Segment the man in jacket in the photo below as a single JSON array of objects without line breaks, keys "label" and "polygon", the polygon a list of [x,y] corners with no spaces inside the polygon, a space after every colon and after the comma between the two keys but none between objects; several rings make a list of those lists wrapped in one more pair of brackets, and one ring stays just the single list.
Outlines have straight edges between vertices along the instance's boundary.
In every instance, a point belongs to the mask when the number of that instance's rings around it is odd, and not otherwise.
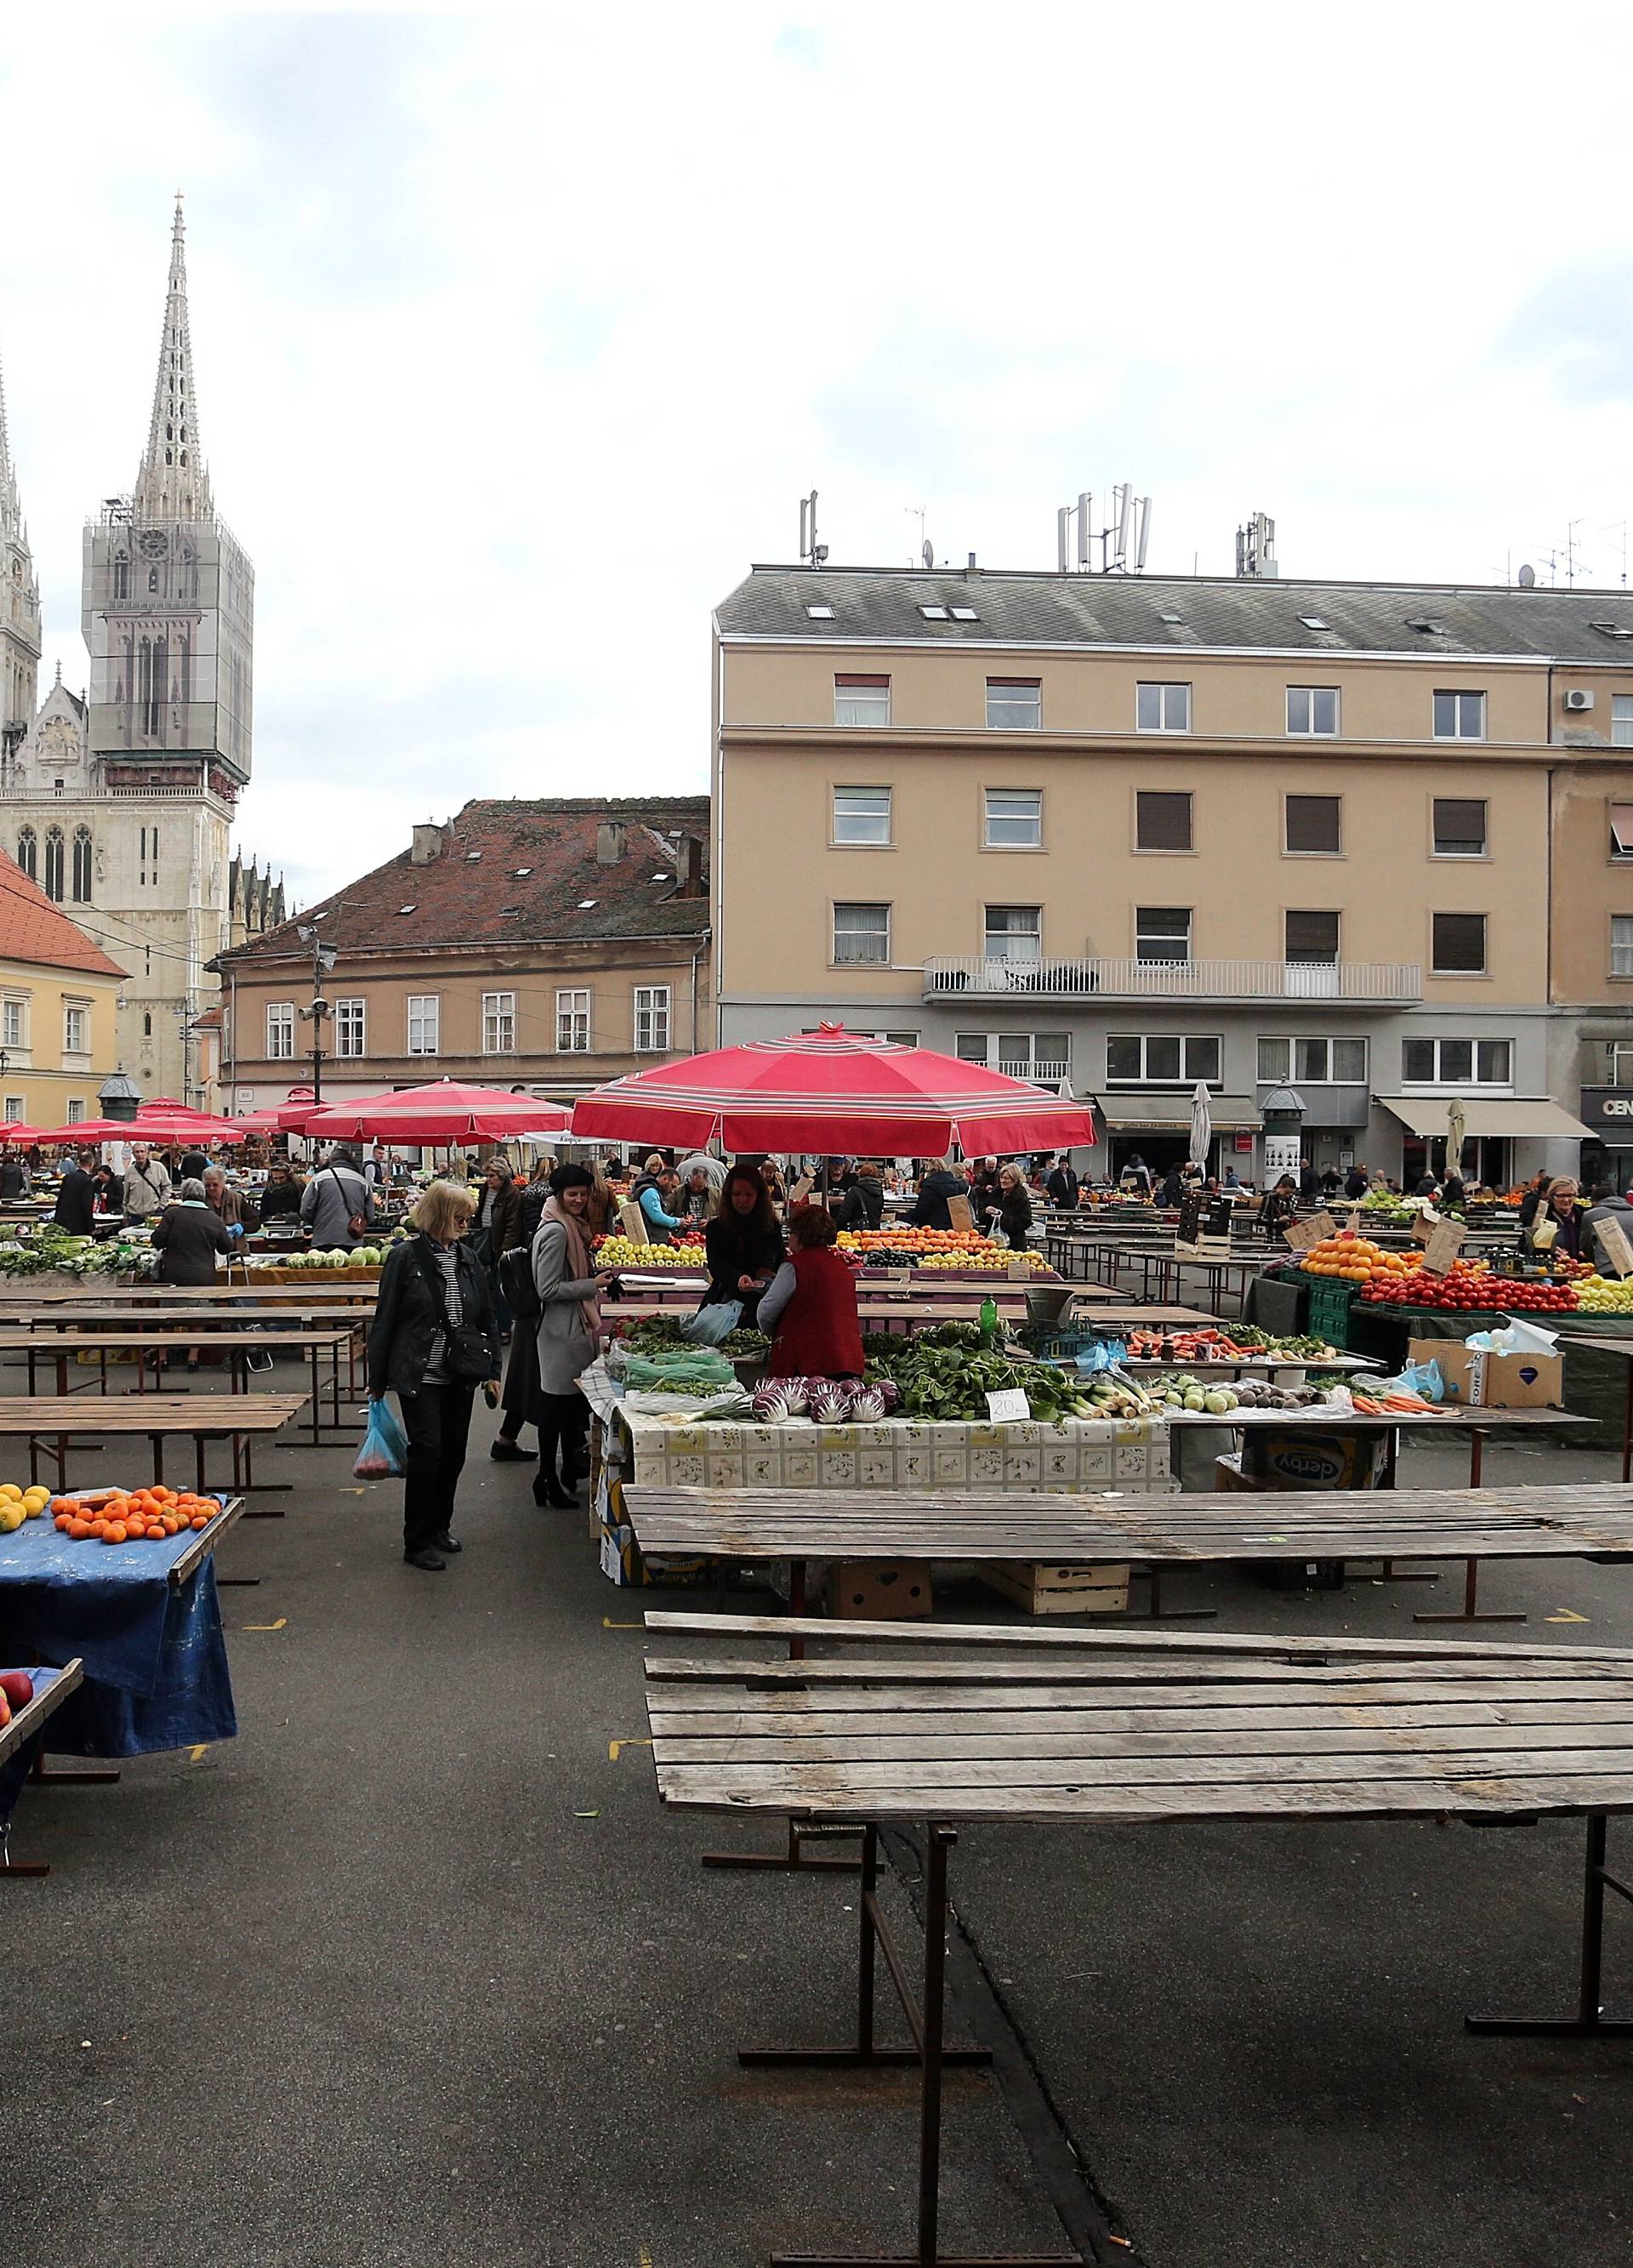
[{"label": "man in jacket", "polygon": [[[336,1145],[323,1167],[313,1175],[301,1197],[300,1217],[311,1227],[313,1248],[351,1250],[363,1241],[376,1220],[373,1196],[357,1164],[356,1152],[345,1145]],[[363,1222],[363,1234],[354,1233],[349,1222],[359,1216]]]},{"label": "man in jacket", "polygon": [[1045,1187],[1046,1194],[1053,1204],[1059,1208],[1075,1210],[1078,1203],[1079,1180],[1068,1158],[1063,1155],[1053,1160]]},{"label": "man in jacket", "polygon": [[953,1197],[969,1198],[969,1186],[962,1178],[951,1171],[945,1159],[928,1167],[920,1182],[916,1203],[909,1219],[912,1226],[946,1230],[953,1226],[947,1202]]},{"label": "man in jacket", "polygon": [[673,1170],[665,1167],[660,1158],[649,1159],[647,1170],[633,1182],[631,1194],[644,1219],[649,1242],[666,1245],[673,1243],[675,1232],[684,1224],[678,1210],[678,1189]]},{"label": "man in jacket", "polygon": [[1589,1208],[1582,1217],[1578,1250],[1579,1258],[1593,1261],[1596,1266],[1604,1265],[1596,1232],[1600,1223],[1614,1221],[1633,1246],[1633,1205],[1610,1184],[1600,1182],[1591,1189]]},{"label": "man in jacket", "polygon": [[94,1183],[91,1168],[95,1162],[95,1152],[87,1150],[79,1153],[63,1175],[54,1211],[55,1224],[70,1233],[89,1236],[93,1233]]},{"label": "man in jacket", "polygon": [[1351,1167],[1344,1181],[1343,1192],[1346,1198],[1354,1200],[1365,1197],[1369,1189],[1369,1175],[1365,1163],[1357,1160]]},{"label": "man in jacket", "polygon": [[0,1152],[0,1202],[10,1203],[26,1198],[31,1191],[30,1174],[25,1158],[14,1149]]},{"label": "man in jacket", "polygon": [[145,1221],[159,1212],[171,1197],[172,1180],[162,1160],[152,1157],[148,1145],[138,1142],[133,1145],[130,1163],[124,1176],[122,1196],[124,1219],[127,1224]]}]

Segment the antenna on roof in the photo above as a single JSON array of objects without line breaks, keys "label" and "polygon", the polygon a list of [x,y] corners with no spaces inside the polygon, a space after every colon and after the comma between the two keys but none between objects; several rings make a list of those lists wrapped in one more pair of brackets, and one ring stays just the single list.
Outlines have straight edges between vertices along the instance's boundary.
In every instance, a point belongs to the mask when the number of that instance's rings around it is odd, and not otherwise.
[{"label": "antenna on roof", "polygon": [[1111,520],[1098,530],[1093,525],[1093,492],[1080,491],[1075,504],[1057,508],[1057,571],[1063,575],[1070,571],[1072,521],[1076,521],[1076,566],[1078,572],[1094,572],[1093,546],[1100,546],[1100,573],[1143,571],[1146,560],[1151,506],[1151,497],[1136,496],[1130,482],[1112,488]]},{"label": "antenna on roof", "polygon": [[922,544],[921,556],[923,566],[927,570],[934,569],[935,558],[933,542],[927,538]]},{"label": "antenna on roof", "polygon": [[1245,526],[1239,526],[1236,534],[1236,573],[1239,578],[1275,578],[1279,575],[1279,567],[1274,555],[1275,521],[1260,511],[1252,514]]},{"label": "antenna on roof", "polygon": [[820,568],[828,556],[828,548],[817,542],[817,506],[818,492],[813,489],[808,497],[800,499],[799,559],[815,568]]}]

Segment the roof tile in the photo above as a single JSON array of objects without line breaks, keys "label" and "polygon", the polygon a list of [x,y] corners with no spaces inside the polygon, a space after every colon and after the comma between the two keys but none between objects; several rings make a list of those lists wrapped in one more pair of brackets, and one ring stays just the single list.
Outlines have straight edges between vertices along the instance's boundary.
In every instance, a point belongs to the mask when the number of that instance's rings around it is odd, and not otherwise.
[{"label": "roof tile", "polygon": [[128,972],[106,954],[6,853],[0,851],[0,961],[28,963],[100,976],[121,977]]}]

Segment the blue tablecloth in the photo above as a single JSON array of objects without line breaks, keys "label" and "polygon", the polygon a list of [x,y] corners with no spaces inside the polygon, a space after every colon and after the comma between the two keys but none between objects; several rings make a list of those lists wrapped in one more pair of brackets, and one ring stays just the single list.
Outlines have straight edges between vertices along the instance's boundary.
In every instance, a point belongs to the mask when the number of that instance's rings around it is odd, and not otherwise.
[{"label": "blue tablecloth", "polygon": [[63,1664],[78,1655],[85,1663],[85,1683],[48,1722],[46,1738],[52,1752],[120,1756],[232,1737],[236,1724],[212,1557],[180,1587],[172,1587],[169,1572],[194,1539],[191,1530],[159,1544],[145,1542],[113,1546],[67,1539],[46,1519],[30,1521],[0,1540],[0,1656]]},{"label": "blue tablecloth", "polygon": [[[26,1742],[0,1767],[0,1839],[8,1833],[20,1791],[25,1783],[46,1728],[42,1725],[40,1733]],[[36,1697],[54,1683],[60,1672],[48,1668],[39,1667],[26,1670],[32,1680]],[[25,1667],[10,1661],[0,1652],[0,1668]]]}]

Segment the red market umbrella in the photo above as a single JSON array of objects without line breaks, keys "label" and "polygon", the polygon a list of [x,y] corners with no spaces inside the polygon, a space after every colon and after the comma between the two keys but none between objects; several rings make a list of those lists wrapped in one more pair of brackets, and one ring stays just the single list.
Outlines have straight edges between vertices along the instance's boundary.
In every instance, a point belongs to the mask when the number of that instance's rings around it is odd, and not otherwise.
[{"label": "red market umbrella", "polygon": [[[269,1134],[281,1130],[280,1114],[273,1109],[240,1114],[234,1123],[246,1135]],[[313,1106],[304,1106],[309,1109]]]},{"label": "red market umbrella", "polygon": [[21,1122],[0,1123],[0,1141],[24,1144],[42,1143],[50,1138],[40,1130]]},{"label": "red market umbrella", "polygon": [[931,1051],[855,1035],[838,1025],[822,1025],[816,1033],[723,1049],[619,1079],[582,1098],[573,1111],[573,1131],[581,1137],[700,1146],[716,1137],[728,1151],[804,1151],[819,1153],[879,1152],[923,1157],[944,1155],[956,1140],[968,1155],[1094,1144],[1091,1107],[1066,1101],[1024,1081]]},{"label": "red market umbrella", "polygon": [[38,1133],[35,1138],[42,1144],[94,1145],[111,1141],[129,1141],[132,1137],[132,1123],[105,1120],[82,1121]]},{"label": "red market umbrella", "polygon": [[525,1094],[445,1079],[424,1086],[377,1096],[343,1100],[311,1111],[299,1130],[312,1138],[378,1138],[385,1141],[434,1145],[471,1140],[501,1140],[532,1131],[567,1131],[569,1118],[566,1110]]},{"label": "red market umbrella", "polygon": [[166,1098],[157,1098],[141,1105],[130,1129],[132,1138],[157,1141],[213,1140],[230,1144],[242,1141],[246,1136],[234,1122]]}]

